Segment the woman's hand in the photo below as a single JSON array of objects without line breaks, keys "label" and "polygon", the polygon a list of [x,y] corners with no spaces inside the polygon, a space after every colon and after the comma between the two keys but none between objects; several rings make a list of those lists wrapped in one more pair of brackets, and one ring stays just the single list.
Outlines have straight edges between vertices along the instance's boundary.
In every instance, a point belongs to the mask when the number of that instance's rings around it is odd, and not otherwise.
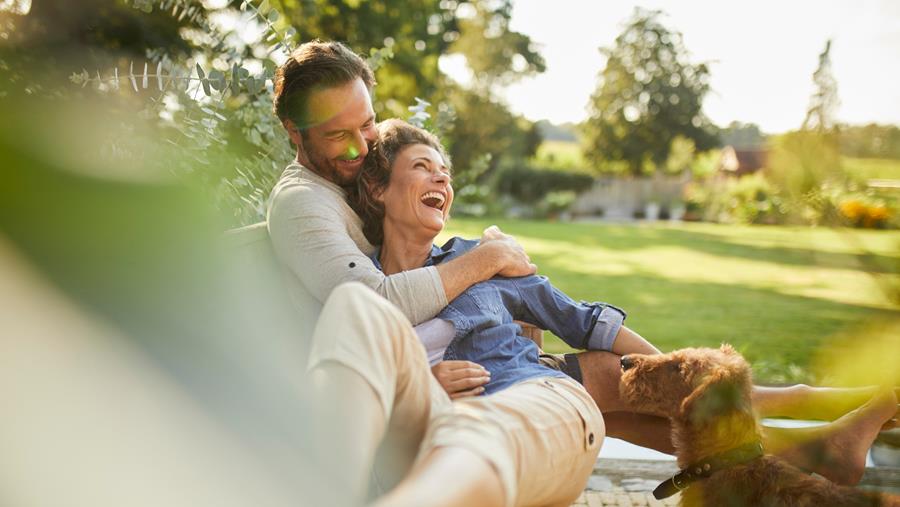
[{"label": "woman's hand", "polygon": [[431,368],[433,374],[444,389],[452,399],[478,395],[484,392],[484,385],[490,381],[490,372],[480,365],[469,361],[447,360],[439,363]]}]

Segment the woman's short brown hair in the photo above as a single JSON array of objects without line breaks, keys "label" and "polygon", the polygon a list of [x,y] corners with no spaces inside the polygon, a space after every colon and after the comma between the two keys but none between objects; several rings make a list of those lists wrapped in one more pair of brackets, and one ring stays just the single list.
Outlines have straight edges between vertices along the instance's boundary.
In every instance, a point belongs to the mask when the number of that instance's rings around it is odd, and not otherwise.
[{"label": "woman's short brown hair", "polygon": [[382,195],[388,186],[393,165],[400,152],[405,148],[412,145],[423,144],[435,149],[442,157],[447,168],[451,169],[451,162],[438,138],[429,132],[398,119],[389,119],[377,124],[378,139],[370,151],[357,178],[356,185],[351,188],[348,199],[351,206],[361,218],[363,223],[363,231],[368,241],[374,245],[382,245],[384,238],[383,223],[385,212],[383,203],[375,197]]}]

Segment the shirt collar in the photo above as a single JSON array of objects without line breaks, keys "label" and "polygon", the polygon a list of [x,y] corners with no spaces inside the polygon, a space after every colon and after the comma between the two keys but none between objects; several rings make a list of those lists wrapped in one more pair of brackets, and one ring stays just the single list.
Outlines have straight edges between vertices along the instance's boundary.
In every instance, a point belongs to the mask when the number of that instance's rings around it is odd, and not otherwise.
[{"label": "shirt collar", "polygon": [[[446,257],[455,252],[455,248],[450,246],[451,242],[447,242],[443,247],[439,247],[433,244],[431,251],[423,266],[426,267],[440,264]],[[370,257],[377,269],[384,271],[383,270],[380,260],[380,254],[382,249],[382,245],[378,245]]]}]

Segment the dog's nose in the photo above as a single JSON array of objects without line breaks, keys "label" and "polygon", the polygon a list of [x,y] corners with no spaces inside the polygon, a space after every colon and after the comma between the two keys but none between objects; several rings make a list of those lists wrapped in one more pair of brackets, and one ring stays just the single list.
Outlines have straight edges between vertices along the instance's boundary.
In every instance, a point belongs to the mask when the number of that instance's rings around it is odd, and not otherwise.
[{"label": "dog's nose", "polygon": [[622,370],[625,371],[633,367],[634,366],[634,362],[633,361],[630,357],[626,355],[627,356],[622,356],[620,361]]}]

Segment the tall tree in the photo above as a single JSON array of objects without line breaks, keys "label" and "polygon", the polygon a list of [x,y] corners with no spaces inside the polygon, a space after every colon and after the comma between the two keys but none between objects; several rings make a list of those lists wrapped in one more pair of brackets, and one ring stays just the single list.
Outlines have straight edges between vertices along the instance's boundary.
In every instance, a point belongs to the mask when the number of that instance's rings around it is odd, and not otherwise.
[{"label": "tall tree", "polygon": [[631,174],[637,175],[664,165],[669,156],[672,143],[678,136],[692,141],[699,152],[717,145],[714,128],[702,111],[702,102],[709,89],[708,80],[709,72],[706,64],[691,64],[680,33],[670,30],[661,23],[662,12],[636,8],[622,33],[616,39],[613,47],[599,49],[607,59],[606,68],[600,73],[598,87],[590,99],[589,118],[583,126],[585,143],[584,151],[588,159],[600,168],[624,164]]},{"label": "tall tree", "polygon": [[839,99],[837,93],[837,83],[832,73],[830,57],[831,40],[828,40],[823,51],[819,56],[819,60],[817,68],[813,75],[813,79],[816,89],[810,99],[810,104],[802,126],[803,130],[829,131],[835,127],[835,114],[839,104]]}]

